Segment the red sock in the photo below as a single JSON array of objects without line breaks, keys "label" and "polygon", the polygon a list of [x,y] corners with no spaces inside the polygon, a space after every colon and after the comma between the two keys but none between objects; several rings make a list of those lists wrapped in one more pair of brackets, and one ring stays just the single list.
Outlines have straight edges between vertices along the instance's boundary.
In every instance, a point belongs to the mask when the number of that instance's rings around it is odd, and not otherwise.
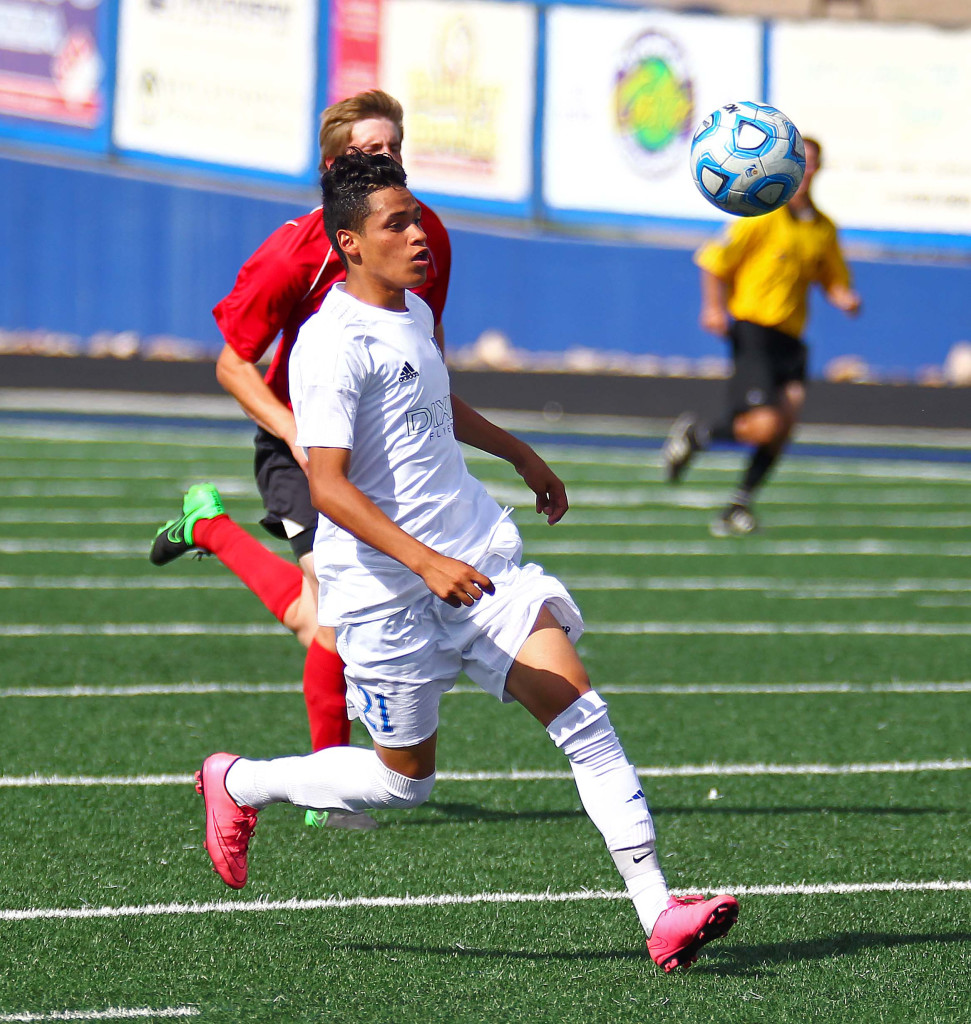
[{"label": "red sock", "polygon": [[345,697],[344,665],[339,655],[324,648],[315,637],[308,648],[304,670],[303,687],[310,728],[312,747],[314,751],[334,746],[349,745],[351,724],[347,717]]},{"label": "red sock", "polygon": [[211,552],[251,590],[281,623],[287,610],[300,595],[303,584],[303,573],[298,565],[276,555],[226,515],[220,515],[210,519],[200,519],[193,526],[193,543]]}]

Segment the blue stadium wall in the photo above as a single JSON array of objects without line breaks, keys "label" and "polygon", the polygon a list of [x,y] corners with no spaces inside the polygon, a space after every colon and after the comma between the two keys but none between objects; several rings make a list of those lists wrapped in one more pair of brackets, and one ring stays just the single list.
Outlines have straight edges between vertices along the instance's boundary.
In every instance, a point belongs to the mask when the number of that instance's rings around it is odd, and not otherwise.
[{"label": "blue stadium wall", "polygon": [[[223,190],[218,184],[189,187],[164,180],[156,172],[110,171],[0,156],[0,330],[51,330],[87,337],[102,331],[174,336],[195,340],[217,352],[220,341],[209,310],[231,288],[238,266],[276,225],[313,205],[314,194],[293,192],[273,198]],[[539,351],[561,351],[574,346],[693,358],[723,354],[721,343],[697,329],[697,276],[689,250],[525,233],[501,233],[454,222],[442,211],[453,242],[453,276],[445,322],[451,347],[469,344],[488,328],[503,331],[517,347]],[[810,332],[815,376],[834,355],[861,355],[869,364],[912,377],[921,366],[941,364],[953,342],[971,339],[971,266],[957,262],[855,261],[851,265],[866,306],[862,317],[852,322],[833,312],[817,295]]]}]

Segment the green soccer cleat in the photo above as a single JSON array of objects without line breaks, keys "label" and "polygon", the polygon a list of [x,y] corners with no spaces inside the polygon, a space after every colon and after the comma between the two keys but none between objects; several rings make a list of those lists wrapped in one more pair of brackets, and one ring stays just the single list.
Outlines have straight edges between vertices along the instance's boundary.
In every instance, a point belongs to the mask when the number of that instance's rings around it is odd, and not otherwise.
[{"label": "green soccer cleat", "polygon": [[185,494],[182,506],[183,515],[179,518],[168,521],[157,531],[149,556],[152,563],[159,566],[167,564],[193,548],[193,526],[201,519],[211,519],[226,513],[219,492],[212,483],[203,483],[191,486]]},{"label": "green soccer cleat", "polygon": [[374,818],[363,812],[357,812],[334,809],[330,811],[326,810],[306,809],[304,822],[307,827],[318,828],[334,828],[363,831],[376,829],[380,826]]}]

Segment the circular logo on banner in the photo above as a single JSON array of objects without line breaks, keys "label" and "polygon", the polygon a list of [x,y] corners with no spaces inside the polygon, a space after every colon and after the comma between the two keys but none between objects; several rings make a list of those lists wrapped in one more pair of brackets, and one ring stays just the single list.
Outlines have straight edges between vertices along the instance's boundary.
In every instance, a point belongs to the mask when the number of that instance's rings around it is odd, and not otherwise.
[{"label": "circular logo on banner", "polygon": [[635,168],[648,177],[666,173],[686,158],[685,147],[690,139],[694,117],[693,85],[683,53],[673,39],[654,31],[648,31],[634,39],[624,53],[615,79],[614,106],[617,128],[624,148]]}]

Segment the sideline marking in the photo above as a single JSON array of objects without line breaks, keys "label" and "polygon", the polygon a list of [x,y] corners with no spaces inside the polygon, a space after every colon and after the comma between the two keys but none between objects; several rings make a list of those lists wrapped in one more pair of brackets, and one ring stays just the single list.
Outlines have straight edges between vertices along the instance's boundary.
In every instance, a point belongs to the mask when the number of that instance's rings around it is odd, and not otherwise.
[{"label": "sideline marking", "polygon": [[[250,449],[252,428],[230,396],[160,396],[148,393],[75,391],[70,389],[0,388],[0,411],[58,412],[72,409],[82,414],[123,414],[132,411],[144,415],[153,411],[168,418],[184,418],[186,423],[177,427],[190,443],[217,442],[218,447]],[[534,412],[484,408],[478,411],[498,425],[508,430],[561,435],[599,435],[618,438],[664,438],[670,427],[671,419],[595,414],[567,414],[554,418]],[[970,431],[957,428],[893,427],[801,424],[798,440],[810,444],[892,447],[968,448]],[[90,418],[67,424],[52,421],[22,424],[6,420],[0,421],[0,436],[32,441],[55,439],[69,442],[116,441],[123,431],[125,443],[169,444],[159,440],[157,428],[150,424],[119,427],[97,423]],[[202,426],[194,420],[214,417],[223,421],[221,430]]]},{"label": "sideline marking", "polygon": [[195,1016],[201,1012],[198,1008],[189,1006],[159,1008],[127,1008],[111,1007],[105,1010],[97,1011],[68,1010],[41,1013],[0,1014],[0,1022],[35,1022],[89,1020],[126,1020],[144,1018],[154,1019],[159,1018],[181,1018]]},{"label": "sideline marking", "polygon": [[[648,695],[671,696],[730,695],[875,694],[939,694],[971,692],[971,681],[939,681],[929,682],[855,683],[851,682],[667,684],[633,683],[604,684],[596,686],[597,692],[614,695]],[[0,688],[0,698],[124,698],[148,696],[225,694],[294,694],[303,692],[302,683],[199,682],[195,683],[149,684],[120,686],[100,685],[76,685],[56,687],[18,687]],[[485,695],[485,691],[474,685],[456,684],[444,695]]]},{"label": "sideline marking", "polygon": [[[661,778],[796,776],[835,776],[873,774],[906,774],[971,770],[971,759],[947,759],[927,761],[854,763],[840,765],[822,764],[772,764],[768,763],[687,765],[679,766],[638,766],[635,770],[641,778]],[[36,775],[26,776],[0,776],[0,788],[93,787],[122,787],[188,785],[194,781],[193,774],[161,774],[132,776]],[[464,782],[495,781],[573,781],[573,775],[571,771],[521,770],[504,772],[494,771],[462,772],[441,770],[437,776],[439,781]]]},{"label": "sideline marking", "polygon": [[[627,891],[581,890],[573,892],[509,892],[392,897],[332,897],[320,899],[260,900],[250,901],[222,900],[203,903],[180,903],[109,907],[8,909],[0,911],[0,921],[142,917],[218,913],[295,911],[358,908],[399,908],[483,904],[560,903],[600,900],[628,900]],[[707,890],[741,896],[846,895],[881,892],[971,891],[971,880],[909,882],[897,880],[883,883],[839,883],[750,886],[705,886]],[[686,895],[697,890],[671,889],[673,895]]]},{"label": "sideline marking", "polygon": [[[779,623],[754,621],[750,622],[649,622],[587,623],[584,635],[636,636],[641,635],[679,635],[770,636],[793,635],[925,637],[971,636],[971,623],[862,622],[858,623]],[[151,637],[186,636],[290,636],[290,631],[280,624],[131,623],[59,624],[24,623],[13,625],[0,625],[0,637],[15,639],[55,636],[120,637],[146,636]]]}]

